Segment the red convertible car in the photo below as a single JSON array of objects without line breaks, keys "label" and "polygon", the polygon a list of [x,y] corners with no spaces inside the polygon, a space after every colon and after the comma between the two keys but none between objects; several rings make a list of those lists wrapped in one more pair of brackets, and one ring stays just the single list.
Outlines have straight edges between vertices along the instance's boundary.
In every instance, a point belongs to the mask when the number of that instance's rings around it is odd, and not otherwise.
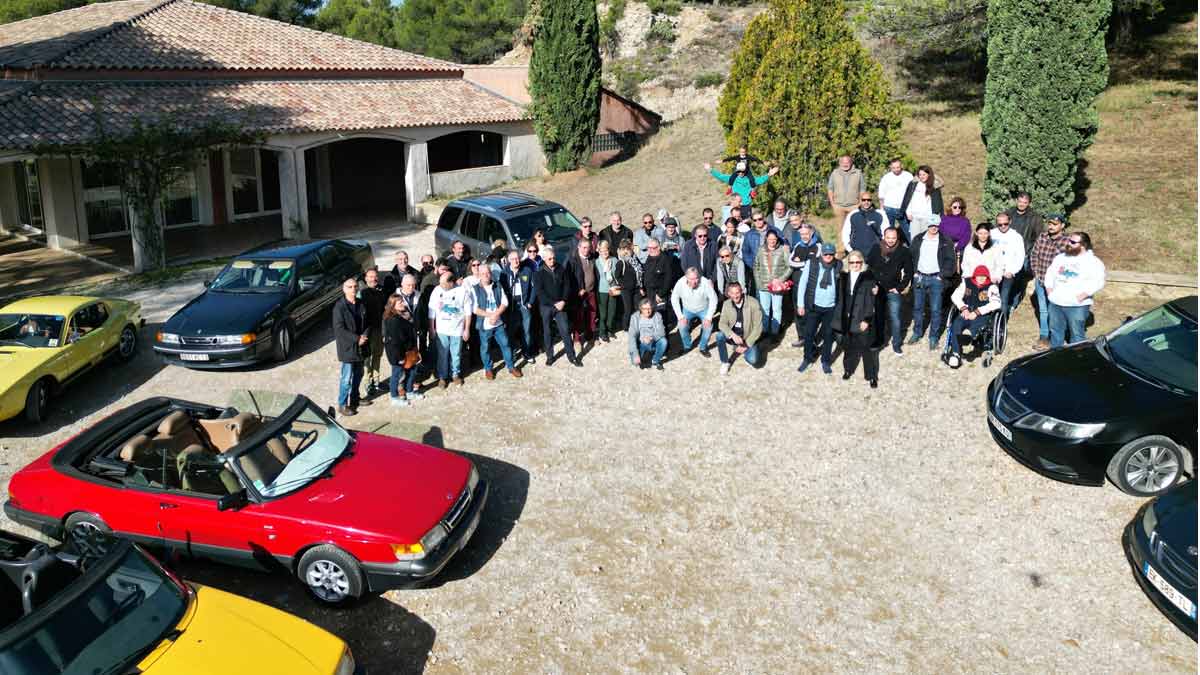
[{"label": "red convertible car", "polygon": [[219,407],[167,398],[153,398],[121,410],[38,459],[12,477],[4,509],[9,518],[56,538],[82,542],[111,532],[144,544],[245,566],[285,569],[299,577],[319,600],[337,605],[364,593],[408,586],[436,575],[467,542],[478,525],[489,490],[471,461],[461,455],[404,440],[345,429],[306,397],[244,391],[237,406]]}]

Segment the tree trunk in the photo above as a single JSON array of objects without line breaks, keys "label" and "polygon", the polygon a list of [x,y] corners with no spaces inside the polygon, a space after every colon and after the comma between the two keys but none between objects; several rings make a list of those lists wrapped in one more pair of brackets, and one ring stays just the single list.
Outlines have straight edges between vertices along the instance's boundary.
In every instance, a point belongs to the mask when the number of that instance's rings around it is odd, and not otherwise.
[{"label": "tree trunk", "polygon": [[163,225],[152,208],[148,214],[136,208],[137,221],[131,229],[131,242],[133,251],[134,271],[138,273],[157,270],[165,268],[165,242]]}]

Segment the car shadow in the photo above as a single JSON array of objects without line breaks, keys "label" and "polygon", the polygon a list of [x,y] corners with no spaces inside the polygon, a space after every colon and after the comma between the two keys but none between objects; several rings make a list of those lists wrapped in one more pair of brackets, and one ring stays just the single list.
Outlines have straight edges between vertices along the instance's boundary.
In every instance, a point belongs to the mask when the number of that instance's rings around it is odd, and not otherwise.
[{"label": "car shadow", "polygon": [[291,575],[231,567],[200,559],[183,558],[170,565],[173,571],[190,581],[248,598],[293,614],[338,636],[348,643],[358,664],[373,673],[420,673],[424,671],[428,655],[434,644],[437,633],[433,626],[384,595],[370,594],[344,608],[330,607],[319,602]]},{"label": "car shadow", "polygon": [[[482,479],[489,483],[489,496],[478,526],[469,543],[447,565],[440,573],[421,587],[431,588],[470,577],[484,566],[502,546],[519,520],[526,503],[530,481],[530,473],[518,466],[493,458],[450,449],[472,460],[478,468]],[[421,443],[445,449],[441,427],[433,426],[422,436]]]},{"label": "car shadow", "polygon": [[139,329],[135,356],[129,363],[120,363],[114,356],[95,366],[50,396],[47,413],[42,422],[32,425],[27,422],[23,412],[8,420],[0,422],[0,438],[31,438],[49,435],[122,399],[153,377],[166,366],[153,351],[154,336],[162,323],[148,323]]}]

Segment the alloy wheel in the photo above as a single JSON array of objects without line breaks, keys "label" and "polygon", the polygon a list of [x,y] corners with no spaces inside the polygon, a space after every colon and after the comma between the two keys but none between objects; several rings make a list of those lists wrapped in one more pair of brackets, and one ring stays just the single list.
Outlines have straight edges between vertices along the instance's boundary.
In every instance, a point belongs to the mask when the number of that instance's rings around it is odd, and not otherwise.
[{"label": "alloy wheel", "polygon": [[132,355],[136,342],[136,337],[134,333],[131,329],[127,328],[120,333],[119,344],[119,353],[123,358],[127,358]]},{"label": "alloy wheel", "polygon": [[305,575],[306,581],[313,593],[322,600],[328,602],[338,602],[346,598],[349,593],[349,580],[344,570],[334,562],[327,560],[318,560],[310,564]]},{"label": "alloy wheel", "polygon": [[75,524],[72,528],[69,535],[71,541],[82,558],[99,559],[107,553],[109,545],[109,535],[93,522],[87,521],[82,521]]},{"label": "alloy wheel", "polygon": [[1132,454],[1126,463],[1125,478],[1127,484],[1146,494],[1157,492],[1173,484],[1177,480],[1179,472],[1179,464],[1172,451],[1160,445],[1150,445]]}]

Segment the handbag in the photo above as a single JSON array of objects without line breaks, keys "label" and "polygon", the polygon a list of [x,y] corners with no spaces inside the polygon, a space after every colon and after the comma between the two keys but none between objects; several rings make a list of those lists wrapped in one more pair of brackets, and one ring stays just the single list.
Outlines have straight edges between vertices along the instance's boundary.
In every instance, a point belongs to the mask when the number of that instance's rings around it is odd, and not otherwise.
[{"label": "handbag", "polygon": [[767,287],[768,292],[776,294],[786,293],[793,287],[793,283],[790,279],[784,280],[773,279],[768,282]]},{"label": "handbag", "polygon": [[410,369],[416,366],[421,360],[420,351],[416,348],[411,348],[405,354],[402,363],[402,367],[406,369]]}]

